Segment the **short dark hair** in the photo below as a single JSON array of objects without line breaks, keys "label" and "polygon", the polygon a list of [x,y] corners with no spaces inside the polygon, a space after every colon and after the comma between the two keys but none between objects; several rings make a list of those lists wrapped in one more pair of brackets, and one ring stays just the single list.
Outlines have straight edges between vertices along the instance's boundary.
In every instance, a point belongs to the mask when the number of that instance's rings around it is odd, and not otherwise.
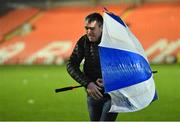
[{"label": "short dark hair", "polygon": [[86,20],[89,24],[90,23],[94,21],[97,21],[101,27],[102,24],[103,26],[103,16],[102,18],[101,14],[97,13],[93,13],[89,14],[87,17],[86,15],[85,22]]}]

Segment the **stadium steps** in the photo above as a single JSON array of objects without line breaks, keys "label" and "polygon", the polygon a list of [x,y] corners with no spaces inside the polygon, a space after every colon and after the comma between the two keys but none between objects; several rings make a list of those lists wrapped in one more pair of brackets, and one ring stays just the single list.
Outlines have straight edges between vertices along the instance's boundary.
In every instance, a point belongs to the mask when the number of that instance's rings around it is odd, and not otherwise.
[{"label": "stadium steps", "polygon": [[1,43],[6,40],[9,40],[14,36],[20,33],[21,29],[18,27],[20,27],[32,18],[37,14],[38,14],[39,10],[35,8],[24,8],[22,9],[16,9],[9,12],[6,15],[2,16],[1,15],[0,22],[0,38],[1,36],[0,41]]},{"label": "stadium steps", "polygon": [[[125,19],[128,24],[129,22],[131,26],[130,28],[141,42],[142,43],[144,48],[147,49],[151,46],[156,43],[161,39],[166,39],[168,44],[177,42],[178,39],[180,39],[180,23],[179,25],[180,19],[180,3],[171,3],[167,4],[163,3],[159,3],[157,4],[145,4],[134,9]],[[151,60],[157,56],[157,54],[161,52],[162,51],[159,47],[157,53],[148,58]],[[171,55],[177,55],[175,54],[180,53],[180,50],[176,49],[178,50],[173,51],[173,54]]]}]

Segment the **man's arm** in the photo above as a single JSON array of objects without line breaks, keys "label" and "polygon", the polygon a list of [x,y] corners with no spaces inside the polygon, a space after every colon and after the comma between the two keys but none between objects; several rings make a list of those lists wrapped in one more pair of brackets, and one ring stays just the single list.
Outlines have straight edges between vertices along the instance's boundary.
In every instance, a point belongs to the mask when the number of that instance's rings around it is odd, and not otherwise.
[{"label": "man's arm", "polygon": [[86,76],[84,74],[80,69],[80,64],[84,57],[84,42],[83,38],[85,37],[82,37],[77,43],[67,63],[67,70],[69,74],[70,74],[72,78],[82,85],[87,88],[87,86],[91,80]]},{"label": "man's arm", "polygon": [[85,75],[80,69],[80,64],[84,57],[84,41],[82,37],[77,43],[70,57],[70,58],[67,63],[67,70],[69,74],[70,74],[72,78],[85,87],[87,91],[87,93],[95,99],[99,99],[104,96],[100,93],[100,91],[102,88],[98,86],[90,79],[86,76]]}]

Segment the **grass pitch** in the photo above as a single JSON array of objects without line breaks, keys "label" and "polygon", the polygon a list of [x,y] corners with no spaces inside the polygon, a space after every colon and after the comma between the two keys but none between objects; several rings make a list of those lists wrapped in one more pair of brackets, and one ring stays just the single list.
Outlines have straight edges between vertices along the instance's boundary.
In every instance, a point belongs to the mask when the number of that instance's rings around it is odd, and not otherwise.
[{"label": "grass pitch", "polygon": [[[57,88],[74,85],[78,84],[67,74],[65,66],[0,66],[0,121],[10,121],[14,120],[19,121],[45,121],[43,120],[50,121],[61,120],[72,121],[70,120],[78,121],[89,120],[86,103],[86,94],[83,88],[79,88],[74,90],[69,91],[60,93],[56,93],[53,91]],[[175,121],[180,120],[179,116],[180,112],[179,106],[180,100],[180,64],[174,64],[172,65],[152,65],[152,70],[158,70],[158,73],[154,75],[155,82],[159,99],[146,108],[140,111],[132,113],[127,113],[119,114],[117,120],[130,120],[130,121],[134,120],[151,121],[155,120],[157,121],[164,120]]]}]

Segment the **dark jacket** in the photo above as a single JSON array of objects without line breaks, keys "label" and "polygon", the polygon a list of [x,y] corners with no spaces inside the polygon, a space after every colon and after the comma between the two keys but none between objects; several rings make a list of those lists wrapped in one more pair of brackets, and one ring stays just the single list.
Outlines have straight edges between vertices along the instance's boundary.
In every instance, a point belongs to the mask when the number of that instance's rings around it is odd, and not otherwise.
[{"label": "dark jacket", "polygon": [[[96,42],[90,42],[87,36],[88,35],[85,35],[81,37],[76,44],[74,49],[70,57],[70,58],[67,63],[67,70],[69,74],[70,74],[72,78],[82,85],[87,88],[87,86],[89,83],[90,82],[95,82],[98,78],[102,78],[100,64],[99,58],[98,45],[100,42],[100,40]],[[81,63],[83,59],[85,59],[84,62],[83,67],[83,71],[80,70],[80,63]]]}]

